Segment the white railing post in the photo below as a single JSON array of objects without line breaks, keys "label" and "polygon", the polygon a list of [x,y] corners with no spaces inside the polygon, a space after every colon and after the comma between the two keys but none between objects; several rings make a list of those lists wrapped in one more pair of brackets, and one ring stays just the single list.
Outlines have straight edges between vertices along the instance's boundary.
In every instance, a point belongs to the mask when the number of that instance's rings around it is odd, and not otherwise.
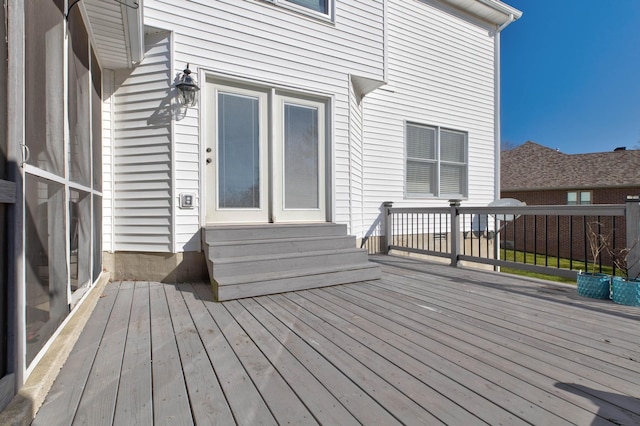
[{"label": "white railing post", "polygon": [[383,232],[383,238],[381,250],[383,254],[388,254],[390,246],[392,242],[392,218],[390,209],[392,208],[394,202],[388,201],[383,202],[383,226],[382,234]]},{"label": "white railing post", "polygon": [[453,199],[449,201],[451,212],[450,214],[451,218],[451,232],[450,230],[451,238],[451,266],[457,267],[458,263],[459,250],[460,238],[460,218],[458,209],[462,201],[457,199]]},{"label": "white railing post", "polygon": [[636,278],[640,276],[640,196],[627,196],[626,201],[625,217],[626,223],[626,244],[630,251],[627,256],[627,272],[629,278]]}]

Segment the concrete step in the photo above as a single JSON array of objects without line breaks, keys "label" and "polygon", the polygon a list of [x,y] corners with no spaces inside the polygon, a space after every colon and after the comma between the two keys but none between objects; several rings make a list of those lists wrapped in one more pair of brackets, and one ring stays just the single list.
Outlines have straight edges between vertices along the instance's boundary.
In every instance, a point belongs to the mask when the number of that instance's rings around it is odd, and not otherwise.
[{"label": "concrete step", "polygon": [[288,224],[259,224],[208,226],[203,228],[203,241],[209,245],[225,241],[263,240],[272,239],[300,238],[304,237],[343,236],[347,234],[347,227],[343,224],[339,224],[322,222],[320,223]]},{"label": "concrete step", "polygon": [[339,235],[337,236],[305,237],[286,238],[255,240],[229,241],[218,242],[208,247],[209,259],[216,259],[247,256],[264,255],[278,253],[290,253],[313,252],[325,250],[338,250],[356,247],[355,237],[347,235]]},{"label": "concrete step", "polygon": [[277,273],[237,275],[232,277],[222,278],[212,282],[217,301],[221,301],[279,293],[363,281],[379,279],[381,275],[381,270],[379,266],[372,263],[366,262],[355,264],[345,264],[339,267],[333,266],[295,270]]},{"label": "concrete step", "polygon": [[367,263],[367,254],[365,250],[353,248],[335,250],[335,249],[311,252],[293,253],[276,253],[265,255],[248,256],[229,258],[211,259],[213,275],[217,282],[221,278],[251,274],[280,273],[288,271],[309,269],[319,267],[338,267],[342,265],[363,263]]}]

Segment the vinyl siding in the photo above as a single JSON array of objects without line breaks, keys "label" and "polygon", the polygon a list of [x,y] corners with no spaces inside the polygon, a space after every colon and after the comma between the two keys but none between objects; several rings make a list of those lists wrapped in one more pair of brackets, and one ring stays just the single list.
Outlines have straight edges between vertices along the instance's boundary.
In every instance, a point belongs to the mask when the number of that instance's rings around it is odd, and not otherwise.
[{"label": "vinyl siding", "polygon": [[171,84],[173,80],[170,68],[171,51],[170,34],[166,33],[147,35],[145,59],[133,71],[115,71],[115,92],[111,99],[114,126],[113,137],[113,177],[104,181],[113,188],[112,211],[109,215],[105,208],[105,221],[112,222],[113,234],[112,251],[171,252],[173,247],[172,214],[173,205],[172,188],[172,175],[171,124],[173,117],[173,110],[171,106]]},{"label": "vinyl siding", "polygon": [[447,198],[406,199],[404,193],[405,152],[404,147],[404,126],[407,121],[468,132],[469,196],[464,205],[485,205],[493,200],[495,174],[494,151],[494,42],[489,26],[455,11],[449,10],[432,0],[410,1],[388,0],[388,42],[389,48],[388,85],[367,96],[364,103],[364,213],[365,230],[378,219],[382,202],[393,201],[395,206],[448,206]]}]

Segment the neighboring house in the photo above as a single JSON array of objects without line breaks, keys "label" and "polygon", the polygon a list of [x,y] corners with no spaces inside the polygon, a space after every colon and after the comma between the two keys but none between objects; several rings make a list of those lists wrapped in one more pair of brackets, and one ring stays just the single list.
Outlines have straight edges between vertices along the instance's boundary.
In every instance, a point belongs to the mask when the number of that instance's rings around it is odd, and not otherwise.
[{"label": "neighboring house", "polygon": [[[0,405],[4,405],[29,375],[61,323],[98,280],[108,277],[167,281],[201,279],[213,273],[215,294],[221,299],[371,278],[379,274],[354,246],[364,239],[375,240],[379,236],[380,206],[386,200],[398,206],[444,206],[453,197],[471,205],[485,205],[498,197],[500,32],[522,14],[498,0],[139,0],[17,0],[8,3],[6,82],[10,82],[3,103],[7,119],[7,172],[0,194],[17,186],[17,197],[0,198],[7,217],[7,244],[0,251],[7,259],[7,291],[2,302],[8,313],[5,331],[4,377],[0,383]],[[199,102],[192,107],[178,104],[176,84],[187,66],[199,86]]]},{"label": "neighboring house", "polygon": [[627,196],[640,194],[640,179],[635,171],[640,170],[640,150],[617,149],[613,151],[582,154],[567,154],[529,141],[513,149],[501,152],[501,198],[515,198],[525,202],[529,205],[568,205],[591,204],[623,204]]},{"label": "neighboring house", "polygon": [[[613,151],[583,154],[567,154],[529,141],[513,149],[501,153],[501,198],[514,198],[524,202],[528,205],[574,205],[597,204],[624,204],[627,196],[640,194],[640,180],[637,172],[640,168],[640,150],[628,150],[620,148]],[[573,259],[584,260],[584,241],[579,238],[569,238],[568,222],[559,226],[561,250],[563,258],[569,255],[569,240],[574,243]],[[625,226],[624,219],[619,219],[616,223],[616,245],[619,249],[625,246]],[[605,223],[601,231],[605,235],[613,233],[613,224]],[[551,235],[546,240],[553,242],[557,240],[554,227],[550,226]],[[584,226],[580,223],[576,223],[574,229],[578,229]],[[593,218],[590,222],[596,222],[598,218]],[[602,256],[607,261],[608,255]],[[538,237],[542,241],[546,238]]]}]

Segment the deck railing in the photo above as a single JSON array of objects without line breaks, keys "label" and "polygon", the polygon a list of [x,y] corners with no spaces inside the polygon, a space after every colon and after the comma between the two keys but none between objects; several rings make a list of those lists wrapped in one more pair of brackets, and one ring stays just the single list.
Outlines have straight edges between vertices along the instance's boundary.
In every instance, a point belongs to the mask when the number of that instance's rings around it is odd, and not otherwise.
[{"label": "deck railing", "polygon": [[[457,266],[462,261],[516,269],[574,279],[578,270],[602,272],[603,268],[614,274],[621,274],[620,266],[625,257],[629,275],[640,275],[640,200],[636,197],[628,197],[626,204],[612,205],[543,206],[499,207],[463,207],[459,200],[450,200],[450,207],[436,208],[395,208],[391,202],[383,204],[383,251],[392,250],[448,258],[452,266]],[[593,235],[607,243],[594,265],[588,235]]]}]

